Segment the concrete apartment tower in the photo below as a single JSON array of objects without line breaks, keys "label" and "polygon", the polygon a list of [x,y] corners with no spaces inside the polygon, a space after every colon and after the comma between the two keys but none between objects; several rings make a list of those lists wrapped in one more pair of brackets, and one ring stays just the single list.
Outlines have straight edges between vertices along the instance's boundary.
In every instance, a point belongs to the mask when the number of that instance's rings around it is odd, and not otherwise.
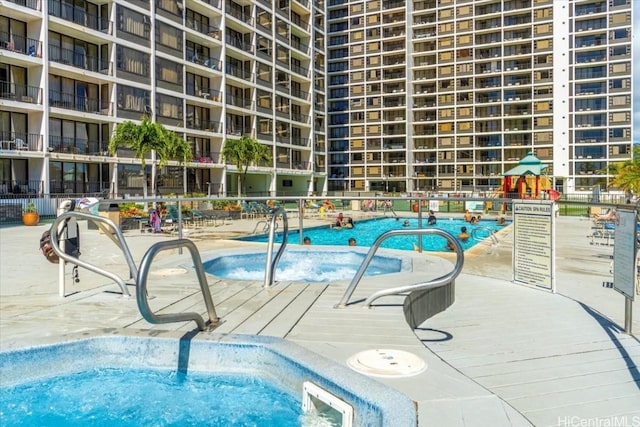
[{"label": "concrete apartment tower", "polygon": [[141,195],[144,181],[139,160],[124,149],[115,158],[107,154],[107,145],[118,122],[140,119],[144,114],[187,139],[192,145],[194,160],[184,167],[172,162],[159,172],[159,191],[163,194],[173,193],[236,194],[236,167],[225,164],[221,154],[225,139],[249,136],[271,147],[274,164],[253,166],[248,181],[248,191],[256,195],[299,194],[326,189],[325,19],[325,3],[302,0],[254,1],[212,0],[113,0],[94,2],[90,0],[0,0],[0,198],[32,196],[82,194]]},{"label": "concrete apartment tower", "polygon": [[595,185],[609,190],[611,177],[602,172],[609,164],[631,158],[632,144],[632,0],[417,0],[413,1],[383,0],[359,1],[333,0],[327,4],[328,116],[328,189],[362,191],[443,191],[447,192],[500,191],[500,177],[531,151],[545,164],[556,188],[564,192],[591,191]]}]

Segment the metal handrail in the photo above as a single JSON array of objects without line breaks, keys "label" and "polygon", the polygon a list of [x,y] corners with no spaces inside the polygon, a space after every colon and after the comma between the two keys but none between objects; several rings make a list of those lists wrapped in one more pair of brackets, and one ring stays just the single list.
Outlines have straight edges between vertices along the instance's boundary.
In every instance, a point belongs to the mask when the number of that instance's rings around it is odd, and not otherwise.
[{"label": "metal handrail", "polygon": [[[116,282],[122,290],[123,295],[130,297],[131,295],[127,289],[125,281],[117,275],[80,259],[67,254],[63,252],[59,245],[59,240],[58,231],[62,223],[71,218],[85,219],[94,223],[106,233],[119,246],[122,251],[128,266],[131,278],[135,278],[138,273],[135,263],[121,231],[115,223],[108,218],[74,211],[67,211],[55,218],[50,229],[50,235],[53,251],[57,254],[60,259],[106,277]],[[111,236],[111,232],[115,233],[115,239]],[[107,229],[103,228],[103,224],[106,224]]]},{"label": "metal handrail", "polygon": [[[268,220],[260,220],[256,225],[254,228],[254,231],[253,229],[252,234],[256,234],[256,232],[261,224],[263,224],[264,225],[261,231],[266,231],[270,229],[270,221]],[[278,228],[278,224],[276,222],[275,226],[276,230]]]},{"label": "metal handrail", "polygon": [[343,308],[348,305],[349,300],[363,276],[366,270],[383,241],[391,237],[405,235],[415,235],[436,234],[444,237],[453,245],[456,256],[456,262],[452,271],[445,275],[427,282],[390,288],[376,292],[370,296],[364,301],[364,306],[369,307],[377,299],[384,296],[393,295],[401,293],[432,288],[436,288],[447,284],[454,280],[461,272],[464,262],[464,254],[463,249],[456,237],[450,233],[446,231],[438,229],[408,229],[404,230],[391,230],[380,235],[372,245],[369,250],[359,269],[346,290],[342,298],[336,307]]},{"label": "metal handrail", "polygon": [[[283,207],[278,207],[273,210],[270,222],[266,264],[265,269],[264,287],[268,288],[274,283],[276,267],[286,247],[288,239],[288,221],[286,211]],[[276,220],[279,215],[282,215],[283,227],[283,240],[274,259],[273,257],[273,252],[276,224]]]},{"label": "metal handrail", "polygon": [[[486,238],[490,238],[491,240],[491,244],[495,245],[499,244],[499,241],[494,231],[489,227],[485,226],[475,227],[474,229],[471,233],[471,238],[476,239],[474,240],[482,241],[486,239]],[[485,231],[489,234],[485,237],[478,236],[478,231]]]},{"label": "metal handrail", "polygon": [[175,240],[159,242],[151,246],[145,254],[141,262],[136,282],[136,296],[138,308],[144,319],[151,323],[155,324],[188,321],[194,320],[201,331],[206,330],[206,325],[203,319],[199,314],[194,312],[163,314],[157,314],[153,313],[149,306],[147,298],[147,278],[151,264],[158,252],[171,249],[186,247],[190,251],[191,256],[207,310],[209,318],[209,326],[215,325],[219,322],[210,292],[203,265],[198,251],[194,243],[187,239],[177,239]]}]

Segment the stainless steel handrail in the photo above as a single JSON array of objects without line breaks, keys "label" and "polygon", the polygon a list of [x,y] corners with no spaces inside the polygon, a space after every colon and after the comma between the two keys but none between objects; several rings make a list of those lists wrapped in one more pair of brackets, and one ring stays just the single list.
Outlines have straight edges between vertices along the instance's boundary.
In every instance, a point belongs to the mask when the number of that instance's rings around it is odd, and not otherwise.
[{"label": "stainless steel handrail", "polygon": [[444,237],[453,245],[456,256],[456,262],[452,271],[445,275],[427,282],[390,288],[376,292],[364,300],[364,306],[369,307],[377,299],[384,296],[393,295],[401,293],[439,287],[447,284],[454,280],[461,272],[464,262],[464,253],[462,247],[456,237],[446,231],[438,229],[407,229],[405,230],[391,230],[380,235],[372,245],[369,250],[359,269],[346,290],[342,298],[336,307],[343,308],[348,305],[349,300],[363,276],[372,259],[383,241],[391,237],[405,235],[415,235],[436,234]]},{"label": "stainless steel handrail", "polygon": [[[266,260],[264,286],[266,288],[268,288],[274,283],[276,267],[287,245],[288,237],[288,221],[286,211],[283,207],[278,207],[273,210],[269,229],[269,237]],[[279,248],[275,258],[273,258],[273,253],[276,224],[276,221],[279,215],[282,215],[283,227],[283,240],[281,245]]]},{"label": "stainless steel handrail", "polygon": [[[261,220],[256,223],[256,225],[253,231],[252,230],[252,234],[256,234],[256,232],[261,224],[262,226],[263,224],[262,232],[268,231],[270,228],[270,221],[268,220]],[[278,224],[276,222],[275,226],[276,230],[278,228]]]},{"label": "stainless steel handrail", "polygon": [[[489,238],[491,239],[491,243],[495,245],[499,244],[499,241],[494,231],[494,230],[489,227],[485,226],[475,227],[474,229],[471,233],[471,237],[476,240],[481,241],[485,240],[485,239]],[[485,231],[489,234],[485,237],[478,236],[478,231]]]},{"label": "stainless steel handrail", "polygon": [[[106,277],[116,282],[122,290],[123,295],[130,297],[131,295],[124,280],[117,275],[80,259],[69,255],[63,252],[59,245],[59,239],[58,232],[61,224],[71,218],[84,219],[91,221],[97,225],[107,233],[115,233],[115,241],[122,251],[125,259],[129,268],[130,275],[132,279],[136,277],[138,273],[135,263],[119,227],[112,221],[108,218],[93,215],[74,211],[67,211],[55,218],[50,229],[51,243],[54,251],[60,259]],[[106,224],[107,229],[103,228],[102,224]]]},{"label": "stainless steel handrail", "polygon": [[190,253],[208,313],[210,326],[216,325],[220,320],[217,316],[200,256],[198,251],[194,243],[187,239],[177,239],[175,240],[159,242],[151,246],[145,254],[141,262],[139,271],[136,282],[136,297],[139,310],[145,320],[154,324],[188,321],[194,320],[201,331],[206,330],[206,325],[203,319],[199,314],[194,312],[163,314],[157,314],[153,313],[149,306],[147,298],[147,280],[150,267],[153,260],[158,252],[166,250],[186,247]]}]

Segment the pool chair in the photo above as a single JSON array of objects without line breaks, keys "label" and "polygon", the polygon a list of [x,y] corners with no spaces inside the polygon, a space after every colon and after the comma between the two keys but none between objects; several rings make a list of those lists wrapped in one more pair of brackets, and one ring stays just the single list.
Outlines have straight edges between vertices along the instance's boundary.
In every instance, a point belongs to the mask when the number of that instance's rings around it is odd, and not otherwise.
[{"label": "pool chair", "polygon": [[205,226],[216,226],[216,219],[215,217],[204,212],[193,208],[190,212],[189,217],[184,221],[191,223],[194,227]]},{"label": "pool chair", "polygon": [[249,203],[245,202],[240,203],[241,207],[241,211],[240,215],[241,219],[255,219],[257,215],[257,213],[254,207],[252,207]]}]

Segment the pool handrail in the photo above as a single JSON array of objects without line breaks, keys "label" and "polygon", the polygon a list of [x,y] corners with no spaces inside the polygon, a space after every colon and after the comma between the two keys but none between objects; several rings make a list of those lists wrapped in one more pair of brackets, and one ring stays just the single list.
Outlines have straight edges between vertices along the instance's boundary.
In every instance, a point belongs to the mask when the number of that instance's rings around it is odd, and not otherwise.
[{"label": "pool handrail", "polygon": [[[268,231],[270,227],[270,220],[261,220],[256,223],[256,224],[252,232],[254,236],[257,232],[260,225],[264,225],[261,231],[262,232]],[[277,230],[278,224],[276,222],[275,226]]]},{"label": "pool handrail", "polygon": [[[487,226],[481,226],[474,228],[471,233],[471,238],[475,239],[473,240],[483,241],[488,238],[490,238],[491,242],[491,244],[495,245],[499,244],[499,241],[494,230]],[[485,237],[478,237],[478,231],[487,231],[489,236]]]},{"label": "pool handrail", "polygon": [[[284,207],[277,207],[272,210],[269,229],[269,238],[266,257],[264,288],[269,288],[274,283],[276,267],[287,245],[288,237],[288,220],[286,211]],[[283,240],[274,259],[273,254],[275,235],[275,231],[277,227],[276,222],[279,215],[282,215],[283,229]]]},{"label": "pool handrail", "polygon": [[[94,223],[110,237],[119,247],[122,251],[127,264],[129,268],[130,278],[133,279],[137,276],[138,271],[128,246],[120,229],[113,221],[108,218],[75,211],[66,211],[55,218],[50,228],[50,235],[52,248],[59,258],[67,262],[84,268],[95,273],[106,277],[116,282],[122,291],[122,294],[127,297],[132,297],[124,280],[119,276],[104,269],[67,254],[62,250],[59,244],[60,237],[58,231],[61,227],[62,223],[71,218],[80,219],[85,219]],[[110,234],[115,233],[115,238]],[[107,227],[102,227],[104,223]]]},{"label": "pool handrail", "polygon": [[207,279],[199,252],[195,245],[191,240],[185,239],[176,239],[156,243],[149,248],[142,259],[136,282],[136,298],[138,307],[141,314],[145,320],[152,324],[169,323],[187,321],[195,321],[199,329],[203,331],[207,329],[207,326],[200,314],[193,312],[177,313],[155,314],[151,309],[148,303],[147,295],[147,279],[151,264],[157,253],[161,251],[186,247],[190,252],[209,318],[209,326],[216,326],[219,322],[209,288]]},{"label": "pool handrail", "polygon": [[363,276],[366,270],[383,241],[391,237],[405,235],[416,235],[420,236],[428,234],[436,234],[444,237],[453,245],[456,256],[456,262],[452,271],[442,276],[427,282],[401,286],[385,289],[374,293],[365,299],[363,305],[369,308],[374,301],[384,296],[393,295],[407,292],[439,287],[451,283],[461,273],[464,262],[464,251],[458,239],[452,234],[446,231],[433,228],[428,229],[415,229],[391,230],[381,234],[371,246],[360,267],[353,278],[336,308],[344,308],[349,304],[349,300]]}]

